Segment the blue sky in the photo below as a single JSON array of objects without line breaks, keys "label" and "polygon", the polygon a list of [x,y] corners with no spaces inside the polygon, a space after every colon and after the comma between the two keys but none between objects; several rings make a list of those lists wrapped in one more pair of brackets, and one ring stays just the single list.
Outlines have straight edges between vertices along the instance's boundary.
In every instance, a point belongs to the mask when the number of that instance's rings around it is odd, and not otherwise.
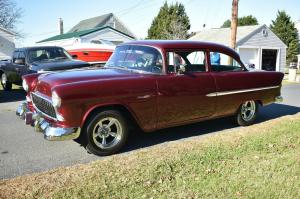
[{"label": "blue sky", "polygon": [[[38,41],[58,34],[58,19],[63,17],[65,31],[67,31],[73,26],[81,20],[93,17],[112,12],[118,16],[137,37],[142,38],[147,37],[147,31],[151,24],[152,20],[157,14],[160,8],[166,0],[88,0],[84,1],[78,0],[55,0],[47,1],[25,0],[16,0],[17,5],[23,9],[23,16],[17,28],[24,34],[25,38],[16,43],[19,46],[24,46],[31,45]],[[191,31],[199,31],[204,23],[207,28],[220,27],[226,19],[229,19],[231,15],[231,4],[232,0],[177,0],[185,5],[186,10],[191,22]],[[239,16],[252,15],[256,17],[260,24],[270,24],[272,20],[276,18],[277,10],[285,10],[291,16],[292,20],[296,21],[300,20],[300,4],[299,0],[239,0]],[[169,3],[176,2],[172,0],[168,0]]]}]

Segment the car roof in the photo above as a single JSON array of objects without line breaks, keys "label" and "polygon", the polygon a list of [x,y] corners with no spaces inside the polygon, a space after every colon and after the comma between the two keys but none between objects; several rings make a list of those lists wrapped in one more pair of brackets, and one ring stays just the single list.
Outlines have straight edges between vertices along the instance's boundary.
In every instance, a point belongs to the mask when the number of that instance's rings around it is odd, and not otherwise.
[{"label": "car roof", "polygon": [[240,58],[237,52],[231,48],[228,47],[221,44],[209,42],[196,41],[182,40],[142,40],[138,41],[133,41],[124,43],[119,46],[126,45],[143,45],[150,46],[161,49],[161,50],[170,49],[208,49],[223,52],[232,55],[232,57],[240,59]]},{"label": "car roof", "polygon": [[33,46],[31,47],[27,47],[17,48],[16,51],[20,51],[31,50],[46,49],[55,48],[60,48],[62,47],[54,46]]}]

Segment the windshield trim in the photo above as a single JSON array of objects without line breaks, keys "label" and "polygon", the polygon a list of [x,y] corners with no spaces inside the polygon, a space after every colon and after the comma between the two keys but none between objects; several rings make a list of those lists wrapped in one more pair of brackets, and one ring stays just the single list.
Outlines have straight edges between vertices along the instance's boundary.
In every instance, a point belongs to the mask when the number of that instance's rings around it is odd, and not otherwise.
[{"label": "windshield trim", "polygon": [[165,66],[165,57],[162,55],[164,55],[161,49],[154,46],[142,44],[129,44],[123,43],[125,44],[121,44],[117,46],[115,50],[119,47],[126,46],[138,46],[149,47],[154,49],[158,51],[160,54],[162,58],[162,72],[160,73],[156,73],[145,71],[138,70],[125,68],[124,67],[110,66],[105,66],[103,67],[112,68],[119,68],[124,69],[130,71],[130,70],[133,71],[139,71],[138,73],[148,74],[161,75],[166,75]]}]

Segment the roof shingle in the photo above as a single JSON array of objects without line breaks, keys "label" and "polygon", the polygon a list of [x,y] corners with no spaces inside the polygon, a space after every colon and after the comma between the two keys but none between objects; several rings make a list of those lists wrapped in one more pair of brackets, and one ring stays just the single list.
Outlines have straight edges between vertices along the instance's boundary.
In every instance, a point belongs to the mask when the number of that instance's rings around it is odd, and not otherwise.
[{"label": "roof shingle", "polygon": [[[214,28],[212,29],[206,29],[198,32],[193,36],[188,40],[196,40],[201,41],[214,42],[222,44],[228,46],[230,45],[230,40],[231,28]],[[236,40],[237,42],[241,40],[247,36],[263,26],[264,25],[255,25],[251,26],[241,26],[237,28],[237,36]]]}]

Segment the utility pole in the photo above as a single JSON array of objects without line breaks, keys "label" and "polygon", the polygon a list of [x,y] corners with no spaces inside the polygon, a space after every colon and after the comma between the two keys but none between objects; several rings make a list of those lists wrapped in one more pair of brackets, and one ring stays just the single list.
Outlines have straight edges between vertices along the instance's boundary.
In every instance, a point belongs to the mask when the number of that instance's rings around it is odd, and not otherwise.
[{"label": "utility pole", "polygon": [[59,31],[60,35],[64,33],[63,26],[63,22],[62,18],[59,18]]},{"label": "utility pole", "polygon": [[237,31],[238,15],[238,0],[232,0],[232,11],[231,28],[231,38],[230,47],[234,49],[236,48],[236,37]]},{"label": "utility pole", "polygon": [[[231,35],[230,46],[232,49],[236,49],[236,37],[237,31],[238,15],[238,0],[232,0],[232,11],[231,28]],[[231,57],[228,61],[229,65],[233,65],[233,61]]]}]

